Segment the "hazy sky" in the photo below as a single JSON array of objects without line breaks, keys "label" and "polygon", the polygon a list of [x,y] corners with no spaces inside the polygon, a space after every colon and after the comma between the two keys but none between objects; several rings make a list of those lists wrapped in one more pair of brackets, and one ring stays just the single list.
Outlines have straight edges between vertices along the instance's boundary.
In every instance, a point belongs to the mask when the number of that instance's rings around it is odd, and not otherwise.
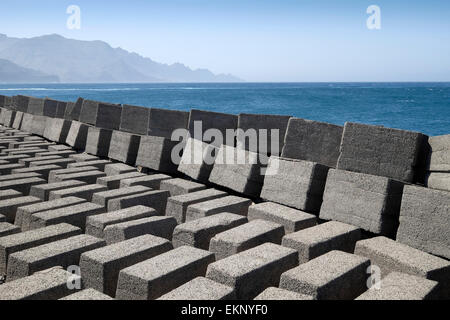
[{"label": "hazy sky", "polygon": [[[26,37],[55,33],[71,38],[86,40],[103,40],[115,47],[120,47],[165,63],[181,62],[193,68],[207,68],[216,73],[231,73],[248,81],[450,81],[450,0],[370,0],[145,0],[110,1],[102,0],[28,0],[0,0],[0,32],[9,36]],[[69,5],[78,5],[81,9],[81,30],[70,30],[65,26],[68,15],[65,11]],[[381,30],[369,30],[365,24],[369,14],[365,13],[369,5],[378,5],[381,9]]]}]

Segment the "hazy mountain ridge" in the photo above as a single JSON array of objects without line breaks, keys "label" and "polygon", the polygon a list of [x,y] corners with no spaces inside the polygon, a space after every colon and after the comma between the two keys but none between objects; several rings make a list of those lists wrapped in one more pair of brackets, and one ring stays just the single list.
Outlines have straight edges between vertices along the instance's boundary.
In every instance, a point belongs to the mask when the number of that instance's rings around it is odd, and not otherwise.
[{"label": "hazy mountain ridge", "polygon": [[0,83],[52,83],[59,82],[59,78],[57,76],[45,74],[45,73],[28,68],[22,67],[8,60],[0,59]]},{"label": "hazy mountain ridge", "polygon": [[47,35],[38,37],[21,39],[17,38],[10,38],[5,35],[0,35],[0,58],[11,61],[17,65],[57,76],[61,82],[88,82],[92,83],[97,82],[235,82],[241,80],[231,75],[215,74],[205,69],[193,70],[179,63],[169,65],[156,62],[149,58],[142,57],[136,53],[132,53],[120,48],[113,48],[108,44],[102,41],[85,41],[68,39],[58,35]]}]

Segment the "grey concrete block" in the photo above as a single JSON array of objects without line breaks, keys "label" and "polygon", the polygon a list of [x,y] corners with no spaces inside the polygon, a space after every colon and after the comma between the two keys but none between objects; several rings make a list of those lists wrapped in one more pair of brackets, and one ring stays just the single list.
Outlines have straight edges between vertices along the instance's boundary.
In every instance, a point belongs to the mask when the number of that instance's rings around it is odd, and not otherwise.
[{"label": "grey concrete block", "polygon": [[157,299],[160,300],[184,300],[182,301],[191,300],[215,300],[213,301],[222,300],[235,300],[235,294],[233,288],[224,285],[211,280],[204,277],[197,277],[164,295]]},{"label": "grey concrete block", "polygon": [[74,155],[68,156],[73,159],[77,162],[86,162],[100,160],[99,157],[92,155],[90,155],[86,153],[82,153]]},{"label": "grey concrete block", "polygon": [[5,216],[4,215],[0,215],[0,222],[5,222],[6,220]]},{"label": "grey concrete block", "polygon": [[44,134],[45,129],[47,120],[48,117],[44,116],[37,115],[33,115],[31,130],[28,131],[31,133],[42,137]]},{"label": "grey concrete block", "polygon": [[44,161],[49,160],[62,159],[62,157],[58,156],[46,156],[44,157],[31,157],[23,158],[18,160],[18,163],[22,164],[27,167],[29,167],[31,163],[38,161]]},{"label": "grey concrete block", "polygon": [[83,253],[80,260],[80,266],[84,287],[93,288],[114,298],[116,292],[118,279],[120,271],[126,268],[164,253],[173,248],[169,240],[150,235],[144,235],[91,251]]},{"label": "grey concrete block", "polygon": [[2,121],[4,126],[8,127],[12,127],[13,123],[14,124],[16,113],[16,111],[10,110],[4,110],[2,113]]},{"label": "grey concrete block", "polygon": [[48,147],[48,151],[61,151],[72,150],[71,147],[70,147],[66,145],[60,144],[56,144]]},{"label": "grey concrete block", "polygon": [[104,230],[104,238],[108,244],[116,243],[143,235],[149,234],[171,240],[174,228],[176,227],[176,223],[175,219],[171,217],[152,216],[145,218],[123,222],[107,226]]},{"label": "grey concrete block", "polygon": [[112,190],[97,192],[93,194],[91,202],[106,207],[108,206],[108,202],[112,200],[129,196],[134,195],[138,195],[152,190],[148,187],[140,186],[135,186],[133,187],[123,188]]},{"label": "grey concrete block", "polygon": [[72,265],[79,265],[80,257],[83,252],[90,251],[105,246],[105,241],[88,235],[79,235],[72,237],[49,243],[10,254],[8,262],[7,273],[7,279],[10,281],[31,275],[36,272],[44,270],[52,267],[59,266],[66,268]]},{"label": "grey concrete block", "polygon": [[94,184],[84,185],[77,187],[51,191],[49,196],[49,200],[53,200],[62,198],[71,197],[71,196],[82,198],[88,201],[92,201],[93,195],[100,192],[107,191],[107,189],[105,186]]},{"label": "grey concrete block", "polygon": [[388,177],[402,181],[410,182],[414,182],[415,176],[415,168],[418,164],[419,155],[424,137],[421,133],[361,124],[351,123],[346,123],[343,134],[341,146],[341,152],[338,163],[337,169],[359,172]]},{"label": "grey concrete block", "polygon": [[280,300],[290,300],[288,301],[297,300],[313,300],[313,297],[309,295],[302,294],[287,290],[274,287],[269,287],[256,297],[254,300],[260,300],[264,301],[269,300],[269,301]]},{"label": "grey concrete block", "polygon": [[21,232],[21,229],[13,224],[6,222],[0,222],[0,238],[3,237],[13,234]]},{"label": "grey concrete block", "polygon": [[92,160],[94,161],[90,161],[78,162],[72,163],[68,165],[68,168],[74,168],[88,166],[94,166],[98,168],[98,170],[103,171],[104,171],[105,166],[112,163],[111,161],[105,160]]},{"label": "grey concrete block", "polygon": [[104,230],[107,226],[121,223],[133,220],[136,220],[157,215],[157,212],[153,209],[149,207],[140,205],[120,210],[96,215],[88,217],[86,223],[86,234],[88,234],[100,238],[104,238]]},{"label": "grey concrete block", "polygon": [[425,181],[425,185],[429,188],[447,191],[450,191],[450,172],[428,172],[426,176]]},{"label": "grey concrete block", "polygon": [[315,213],[320,210],[328,169],[327,167],[317,163],[302,160],[298,160],[274,157],[270,157],[268,166],[261,194],[261,198],[265,200],[296,208],[297,209]]},{"label": "grey concrete block", "polygon": [[101,157],[107,157],[108,155],[113,131],[106,129],[94,127],[89,127],[88,131],[86,144],[85,151],[86,153],[95,155]]},{"label": "grey concrete block", "polygon": [[430,137],[428,141],[430,147],[430,151],[429,156],[427,163],[427,170],[429,171],[446,172],[450,172],[450,135],[444,135],[440,136]]},{"label": "grey concrete block", "polygon": [[139,149],[141,138],[141,136],[119,131],[113,131],[108,155],[109,158],[126,163],[126,164],[135,165]]},{"label": "grey concrete block", "polygon": [[157,211],[159,215],[164,215],[166,209],[167,199],[169,197],[169,193],[166,191],[149,191],[143,193],[127,196],[122,197],[113,199],[108,202],[108,210],[109,212],[127,208],[138,205],[142,205],[151,207]]},{"label": "grey concrete block", "polygon": [[323,203],[320,212],[320,218],[326,220],[334,220],[353,225],[377,234],[393,237],[397,229],[403,188],[403,183],[388,178],[340,170],[333,169],[329,171],[323,199]]},{"label": "grey concrete block", "polygon": [[160,190],[165,190],[169,191],[171,197],[176,196],[194,192],[199,191],[206,189],[206,185],[195,182],[179,178],[174,178],[176,179],[173,179],[161,181],[160,188]]},{"label": "grey concrete block", "polygon": [[170,140],[174,131],[178,129],[187,129],[189,121],[189,114],[188,112],[173,110],[152,108],[150,109],[149,122],[148,135],[151,136],[162,137],[166,138]]},{"label": "grey concrete block", "polygon": [[[2,165],[17,164],[18,164],[20,160],[29,158],[31,157],[27,154],[22,154],[18,155],[17,154],[13,155],[3,156],[0,157],[0,161],[4,161],[5,163],[2,162]],[[9,173],[4,173],[7,174]]]},{"label": "grey concrete block", "polygon": [[139,150],[138,151],[136,161],[136,165],[155,170],[166,173],[173,174],[177,173],[178,164],[173,162],[172,152],[175,147],[180,144],[180,142],[171,140],[163,137],[151,136],[142,136],[140,140]]},{"label": "grey concrete block", "polygon": [[370,265],[370,260],[366,258],[340,251],[333,251],[312,260],[286,272],[281,275],[280,284],[280,288],[312,296],[314,299],[323,300],[347,300],[356,298],[364,292],[367,288],[366,282],[368,277],[367,270]]},{"label": "grey concrete block", "polygon": [[345,251],[343,252],[354,253],[355,243],[361,239],[361,232],[359,228],[339,222],[332,221],[326,223],[290,234],[283,237],[282,244],[284,246],[297,250],[299,254],[299,264],[305,263],[315,258],[334,250]]},{"label": "grey concrete block", "polygon": [[83,167],[60,169],[50,171],[48,175],[48,182],[51,183],[57,182],[57,178],[56,177],[60,175],[64,175],[78,173],[85,173],[93,171],[98,171],[98,168],[93,166],[83,166]]},{"label": "grey concrete block", "polygon": [[28,112],[28,106],[30,99],[30,97],[22,95],[18,95],[13,97],[12,98],[12,104],[14,107],[14,109],[23,112]]},{"label": "grey concrete block", "polygon": [[[11,189],[7,189],[5,190],[0,190],[0,200],[4,200],[11,199],[15,198],[23,196],[21,195],[23,194],[15,190]],[[3,217],[4,219],[4,216]]]},{"label": "grey concrete block", "polygon": [[379,283],[380,287],[379,289],[375,288],[370,289],[355,299],[358,300],[387,300],[391,301],[396,300],[423,300],[436,299],[438,295],[438,282],[403,273],[396,272],[392,272]]},{"label": "grey concrete block", "polygon": [[121,113],[120,131],[122,131],[140,135],[147,135],[148,133],[149,122],[150,108],[137,106],[127,105],[123,105],[122,114]]},{"label": "grey concrete block", "polygon": [[81,234],[81,229],[68,224],[59,224],[57,225],[50,226],[37,230],[33,230],[15,234],[1,238],[0,241],[0,274],[6,274],[8,259],[10,254],[28,249],[34,247],[49,243]]},{"label": "grey concrete block", "polygon": [[46,211],[36,213],[31,216],[30,227],[31,230],[42,228],[46,226],[58,224],[63,223],[67,223],[75,226],[80,228],[84,231],[85,230],[86,222],[87,217],[94,215],[105,213],[105,208],[89,202],[62,208]]},{"label": "grey concrete block", "polygon": [[20,207],[17,209],[15,221],[15,225],[19,227],[24,231],[30,230],[30,223],[32,219],[32,215],[37,214],[35,213],[51,210],[67,207],[86,202],[86,200],[81,198],[73,197],[69,197],[64,199],[58,199],[50,201],[42,202],[37,203]]},{"label": "grey concrete block", "polygon": [[116,175],[101,177],[100,176],[97,180],[97,184],[100,184],[105,186],[109,189],[111,190],[120,188],[121,181],[127,179],[146,176],[146,175],[136,171],[134,172]]},{"label": "grey concrete block", "polygon": [[45,99],[32,97],[29,97],[27,112],[34,115],[45,116],[50,117],[54,117],[56,116],[57,106],[57,101],[49,99]]},{"label": "grey concrete block", "polygon": [[19,111],[17,112],[16,112],[13,123],[12,124],[12,128],[16,129],[20,129],[21,127],[23,117],[24,113]]},{"label": "grey concrete block", "polygon": [[0,165],[0,175],[6,175],[11,174],[12,170],[20,168],[23,168],[24,166],[23,164],[13,163],[9,164]]},{"label": "grey concrete block", "polygon": [[204,217],[210,216],[218,213],[225,212],[233,213],[245,216],[247,216],[249,206],[252,205],[252,201],[248,199],[240,197],[234,196],[227,196],[199,203],[193,204],[188,206],[186,213],[186,221],[190,221]]},{"label": "grey concrete block", "polygon": [[138,170],[134,167],[123,163],[112,163],[114,164],[109,164],[105,166],[104,171],[105,172],[107,176],[113,176],[130,173],[135,172]]},{"label": "grey concrete block", "polygon": [[205,143],[200,140],[189,138],[184,148],[182,156],[180,162],[178,166],[178,171],[190,177],[195,180],[202,182],[208,182],[210,174],[214,164],[218,151],[218,147]]},{"label": "grey concrete block", "polygon": [[[54,170],[58,170],[62,168],[61,166],[54,164],[50,165],[47,165],[37,166],[26,168],[21,168],[12,170],[13,175],[14,174],[23,174],[32,173],[41,175],[43,179],[40,180],[32,180],[33,185],[36,184],[42,184],[47,182],[44,179],[48,179],[49,175],[50,172]],[[23,191],[28,194],[30,186],[25,189],[28,191]],[[34,179],[39,179],[37,178],[31,178]]]},{"label": "grey concrete block", "polygon": [[435,190],[417,186],[411,186],[407,185],[404,189],[400,214],[400,225],[397,234],[397,241],[420,250],[439,256],[450,259],[450,193],[446,191]]},{"label": "grey concrete block", "polygon": [[0,300],[55,300],[70,294],[74,292],[67,285],[68,279],[75,280],[80,277],[74,276],[70,273],[60,268],[53,268],[48,270],[36,273],[34,275],[12,281],[0,286]]},{"label": "grey concrete block", "polygon": [[35,155],[40,153],[45,152],[45,149],[37,148],[18,148],[14,149],[6,149],[2,151],[5,152],[9,152],[8,153],[10,156],[21,155],[36,156]]},{"label": "grey concrete block", "polygon": [[48,140],[55,142],[61,143],[65,143],[69,133],[69,131],[71,127],[71,121],[65,120],[66,119],[52,118],[48,118],[46,123],[46,127],[45,127],[43,136]]},{"label": "grey concrete block", "polygon": [[254,197],[259,197],[264,180],[264,166],[260,161],[257,153],[247,151],[224,145],[222,145],[219,149],[214,165],[209,177],[209,181],[213,183],[243,194]]},{"label": "grey concrete block", "polygon": [[[177,221],[178,224],[186,222],[186,215],[187,209],[190,205],[211,200],[227,196],[228,193],[214,189],[207,189],[199,191],[182,195],[169,197],[167,202],[166,213],[167,216],[173,216]],[[169,179],[165,181],[170,181]]]},{"label": "grey concrete block", "polygon": [[120,122],[122,109],[122,105],[104,103],[90,100],[84,100],[82,106],[80,116],[80,121],[94,126],[100,128],[115,130],[119,130],[120,126]]},{"label": "grey concrete block", "polygon": [[30,163],[30,167],[41,166],[55,165],[65,168],[69,165],[75,162],[73,159],[67,158],[60,158],[62,159],[47,160],[43,160],[35,161]]},{"label": "grey concrete block", "polygon": [[281,244],[281,240],[284,235],[284,230],[282,226],[272,222],[261,220],[255,220],[218,234],[213,237],[210,242],[209,250],[215,254],[216,260],[219,260],[257,246],[267,242],[278,244]]},{"label": "grey concrete block", "polygon": [[55,117],[56,118],[64,119],[68,103],[69,102],[61,101],[57,101],[57,105]]},{"label": "grey concrete block", "polygon": [[0,214],[4,215],[6,219],[6,222],[13,223],[14,223],[18,207],[24,206],[40,202],[41,201],[39,198],[28,196],[21,196],[23,197],[19,197],[0,201]]},{"label": "grey concrete block", "polygon": [[68,102],[65,111],[64,118],[68,120],[77,121],[79,121],[80,117],[81,109],[84,99],[80,98],[78,98],[76,102]]},{"label": "grey concrete block", "polygon": [[95,184],[98,178],[101,178],[107,176],[104,172],[96,170],[97,171],[91,171],[74,173],[66,174],[56,174],[54,178],[56,182],[60,182],[70,180],[76,180],[85,182],[89,184]]},{"label": "grey concrete block", "polygon": [[214,236],[223,232],[237,227],[247,222],[246,218],[239,215],[228,213],[221,213],[212,216],[199,219],[178,225],[173,232],[172,242],[175,247],[186,246],[191,246],[202,249],[208,250],[210,245],[210,241]]},{"label": "grey concrete block", "polygon": [[[147,260],[122,270],[119,275],[116,297],[123,300],[148,300],[158,298],[197,277],[205,275],[206,269],[209,264],[214,261],[213,254],[206,251],[190,247],[180,247]],[[164,268],[159,267],[164,265]]]},{"label": "grey concrete block", "polygon": [[77,150],[84,150],[86,146],[88,131],[88,130],[90,126],[78,121],[72,121],[71,124],[65,143]]},{"label": "grey concrete block", "polygon": [[88,288],[72,294],[58,300],[73,301],[100,301],[115,300],[109,296],[91,288]]},{"label": "grey concrete block", "polygon": [[167,180],[172,179],[172,177],[168,175],[162,174],[151,174],[153,175],[148,175],[140,177],[131,178],[122,180],[120,186],[121,188],[126,187],[141,185],[144,186],[154,189],[158,190],[160,187],[161,182]]},{"label": "grey concrete block", "polygon": [[260,219],[270,221],[282,225],[286,234],[315,226],[317,223],[317,219],[314,215],[298,210],[281,205],[271,202],[262,202],[264,203],[255,204],[249,207],[248,216],[249,221]]},{"label": "grey concrete block", "polygon": [[76,154],[76,151],[72,150],[66,150],[62,151],[54,151],[40,152],[35,154],[37,158],[38,157],[55,156],[59,156],[63,158],[67,158],[71,155]]},{"label": "grey concrete block", "polygon": [[297,251],[282,247],[272,243],[266,243],[257,247],[245,251],[216,262],[209,265],[206,276],[207,278],[231,287],[235,289],[237,299],[253,299],[268,287],[277,286],[279,282],[282,273],[296,266],[298,262]]},{"label": "grey concrete block", "polygon": [[369,258],[372,264],[381,269],[381,277],[385,277],[392,272],[401,272],[440,282],[440,286],[439,290],[441,296],[448,299],[450,296],[450,262],[446,260],[408,246],[385,237],[374,237],[376,238],[358,241],[355,247],[355,254]]}]

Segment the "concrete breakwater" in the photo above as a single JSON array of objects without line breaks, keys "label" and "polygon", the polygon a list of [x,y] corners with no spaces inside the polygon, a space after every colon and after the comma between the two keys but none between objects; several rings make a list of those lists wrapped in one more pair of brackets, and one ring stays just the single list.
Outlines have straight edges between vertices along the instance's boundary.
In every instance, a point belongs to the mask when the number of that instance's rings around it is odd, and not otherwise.
[{"label": "concrete breakwater", "polygon": [[[0,96],[0,275],[6,276],[6,283],[0,286],[0,299],[313,299],[433,299],[450,298],[450,136],[428,137],[420,133],[355,123],[340,126],[284,116],[243,114],[235,115],[194,110],[187,112],[113,104],[79,99],[75,103],[23,96]],[[276,130],[278,135],[267,144],[238,144],[235,140],[209,141],[204,135],[210,128],[226,136],[226,130]],[[69,289],[67,267],[80,267],[82,288]],[[220,161],[238,149],[244,149],[244,163]],[[173,132],[181,128],[192,135],[182,144],[171,139]],[[195,123],[201,123],[201,135],[194,135]],[[191,160],[199,153],[213,159]],[[379,289],[367,288],[378,279]],[[174,162],[174,154],[179,154],[180,162]]]}]

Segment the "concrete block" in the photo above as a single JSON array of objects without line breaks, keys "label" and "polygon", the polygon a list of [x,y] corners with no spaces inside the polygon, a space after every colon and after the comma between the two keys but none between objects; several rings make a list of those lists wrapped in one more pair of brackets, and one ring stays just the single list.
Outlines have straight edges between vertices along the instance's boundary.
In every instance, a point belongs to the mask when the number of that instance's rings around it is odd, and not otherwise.
[{"label": "concrete block", "polygon": [[40,202],[40,199],[35,197],[27,196],[21,196],[23,197],[18,197],[10,199],[2,200],[0,202],[0,214],[4,215],[6,219],[6,222],[13,223],[14,223],[15,218],[18,207],[24,206]]},{"label": "concrete block", "polygon": [[15,149],[4,149],[3,152],[8,152],[8,153],[10,156],[21,155],[36,156],[35,155],[40,153],[45,152],[45,149],[37,148],[17,148]]},{"label": "concrete block", "polygon": [[370,260],[366,258],[340,251],[332,251],[328,253],[283,273],[280,280],[280,288],[312,296],[316,300],[347,300],[354,299],[363,293],[367,288],[366,282],[368,277],[367,270],[370,265]]},{"label": "concrete block", "polygon": [[18,95],[13,97],[12,98],[12,104],[14,107],[14,109],[23,112],[28,112],[28,106],[30,98],[30,97],[22,95]]},{"label": "concrete block", "polygon": [[76,151],[72,150],[66,150],[62,151],[51,151],[36,153],[36,157],[56,156],[59,156],[63,158],[67,158],[71,155],[76,154]]},{"label": "concrete block", "polygon": [[136,220],[157,215],[157,212],[153,209],[149,207],[140,205],[120,210],[92,216],[88,217],[86,223],[86,234],[88,234],[100,238],[104,238],[104,229],[108,226],[125,222],[133,220]]},{"label": "concrete block", "polygon": [[227,196],[199,203],[193,204],[188,206],[186,213],[186,221],[190,221],[201,218],[210,216],[218,213],[227,212],[247,216],[249,206],[252,205],[252,201],[248,199],[240,197],[234,196]]},{"label": "concrete block", "polygon": [[67,224],[59,224],[50,226],[37,230],[33,230],[15,234],[0,238],[0,274],[6,274],[9,256],[14,253],[52,242],[72,237],[81,234],[81,230],[74,226]]},{"label": "concrete block", "polygon": [[[0,161],[2,161],[2,164],[0,165],[18,164],[20,160],[29,158],[31,157],[27,154],[22,154],[18,155],[17,154],[13,155],[3,156],[0,157]],[[5,162],[7,163],[3,163],[3,161]]]},{"label": "concrete block", "polygon": [[58,199],[50,201],[42,202],[37,203],[20,207],[17,209],[15,221],[15,225],[19,227],[24,231],[30,230],[30,223],[32,219],[32,215],[37,214],[35,213],[46,211],[67,207],[86,202],[86,200],[81,198],[73,197],[69,197],[64,199]]},{"label": "concrete block", "polygon": [[255,204],[249,207],[248,216],[249,221],[260,219],[273,222],[282,225],[286,234],[315,226],[317,224],[317,220],[316,216],[309,214],[305,212],[284,206],[271,202],[262,202],[264,203]]},{"label": "concrete block", "polygon": [[24,113],[19,111],[20,112],[16,112],[13,123],[12,124],[12,128],[16,129],[20,129],[21,127],[23,117]]},{"label": "concrete block", "polygon": [[141,138],[141,136],[119,131],[113,131],[108,156],[109,158],[126,163],[126,164],[135,165],[139,149]]},{"label": "concrete block", "polygon": [[316,213],[320,210],[324,188],[328,171],[328,167],[313,162],[275,157],[270,157],[267,170],[268,174],[265,175],[261,196],[265,200],[288,206],[309,212]]},{"label": "concrete block", "polygon": [[120,184],[120,188],[126,187],[135,186],[139,185],[148,187],[159,191],[161,182],[167,180],[172,179],[172,177],[164,174],[153,174],[151,175],[147,175],[139,177],[131,178],[122,180]]},{"label": "concrete block", "polygon": [[173,110],[152,108],[150,110],[149,120],[148,135],[151,136],[162,137],[166,138],[170,140],[174,131],[178,129],[187,129],[189,120],[189,114],[188,112]]},{"label": "concrete block", "polygon": [[[38,174],[44,179],[36,180],[32,180],[33,184],[33,185],[42,184],[46,183],[45,178],[47,180],[49,176],[49,173],[54,170],[58,170],[62,168],[61,166],[54,164],[50,165],[34,166],[33,167],[25,168],[21,168],[12,170],[12,174],[27,174],[31,173]],[[24,188],[28,191],[24,191],[27,193],[27,195],[31,186]],[[39,179],[37,178],[31,178],[34,179]]]},{"label": "concrete block", "polygon": [[[149,122],[150,108],[137,106],[127,105],[123,105],[120,124],[120,131],[127,132],[140,135],[148,135]],[[163,121],[166,123],[166,120]]]},{"label": "concrete block", "polygon": [[[186,220],[186,215],[187,209],[190,205],[211,200],[227,196],[228,193],[214,189],[207,189],[199,191],[182,195],[169,197],[167,202],[166,213],[167,216],[172,216],[176,219],[178,224],[184,223]],[[170,181],[169,179],[165,181]]]},{"label": "concrete block", "polygon": [[48,117],[44,116],[37,115],[33,115],[32,121],[31,130],[28,131],[31,133],[42,137],[44,134],[45,129],[47,120]]},{"label": "concrete block", "polygon": [[20,159],[18,161],[19,164],[23,164],[25,167],[29,167],[31,163],[38,161],[44,161],[49,160],[62,159],[62,157],[58,156],[47,156],[45,157],[28,157]]},{"label": "concrete block", "polygon": [[326,223],[293,233],[287,235],[283,237],[282,244],[284,246],[297,250],[299,254],[299,264],[305,263],[315,258],[334,250],[345,251],[343,252],[354,253],[355,243],[361,239],[361,232],[359,228],[335,221],[331,221]]},{"label": "concrete block", "polygon": [[85,287],[93,288],[114,298],[116,292],[119,273],[121,270],[159,255],[165,253],[173,248],[171,244],[168,240],[150,235],[144,235],[139,237],[134,238],[91,251],[83,253],[80,260],[81,273],[83,277],[83,283]]},{"label": "concrete block", "polygon": [[93,195],[100,192],[107,191],[107,188],[101,185],[93,184],[88,185],[84,185],[77,187],[70,188],[52,191],[50,192],[49,199],[50,200],[61,199],[59,198],[73,197],[71,196],[82,198],[88,201],[92,201]]},{"label": "concrete block", "polygon": [[397,300],[423,300],[436,299],[438,295],[438,282],[403,273],[396,272],[392,272],[381,281],[379,289],[375,288],[370,289],[355,299],[358,300],[390,300],[388,301]]},{"label": "concrete block", "polygon": [[291,301],[294,300],[313,300],[313,297],[309,295],[301,294],[291,291],[274,287],[269,287],[256,297],[254,300],[272,301],[277,300],[287,300]]},{"label": "concrete block", "polygon": [[450,193],[446,191],[435,190],[417,186],[411,186],[407,185],[404,189],[400,214],[400,225],[398,230],[396,239],[399,242],[423,251],[439,256],[450,259],[450,235],[448,231],[450,230]]},{"label": "concrete block", "polygon": [[94,127],[89,127],[88,132],[86,145],[85,150],[86,153],[95,155],[101,157],[107,157],[108,155],[113,131],[106,129]]},{"label": "concrete block", "polygon": [[82,106],[80,116],[80,121],[94,126],[100,128],[115,130],[119,130],[120,126],[120,122],[122,109],[122,105],[104,103],[90,100],[84,100]]},{"label": "concrete block", "polygon": [[16,111],[10,110],[4,110],[2,113],[2,121],[4,126],[7,127],[12,127],[14,123],[16,114]]},{"label": "concrete block", "polygon": [[77,150],[84,150],[86,146],[88,131],[88,130],[90,126],[78,121],[72,121],[71,124],[65,143]]},{"label": "concrete block", "polygon": [[178,166],[178,171],[190,177],[195,180],[205,183],[209,181],[209,177],[215,161],[218,151],[218,147],[205,143],[200,140],[189,138],[184,148],[182,156],[180,162]]},{"label": "concrete block", "polygon": [[172,152],[175,147],[180,144],[180,142],[171,140],[166,138],[154,136],[142,136],[140,140],[139,150],[138,151],[136,161],[136,165],[166,173],[175,174],[177,171],[178,164],[173,162],[172,156]]},{"label": "concrete block", "polygon": [[219,149],[214,165],[209,177],[209,181],[215,184],[252,197],[259,197],[264,180],[264,166],[260,161],[257,153],[247,151],[224,145],[222,145]]},{"label": "concrete block", "polygon": [[320,218],[326,220],[334,220],[353,225],[377,234],[393,237],[396,233],[403,189],[403,183],[388,178],[340,170],[333,169],[329,171],[323,199],[323,203],[320,212]]},{"label": "concrete block", "polygon": [[430,148],[429,156],[427,163],[427,170],[434,172],[450,172],[450,135],[444,135],[440,136],[430,137],[428,141]]},{"label": "concrete block", "polygon": [[58,182],[56,177],[61,175],[65,175],[77,173],[86,173],[92,171],[98,171],[98,168],[93,166],[86,166],[84,167],[70,168],[53,170],[49,172],[48,177],[49,184],[50,183]]},{"label": "concrete block", "polygon": [[60,182],[70,180],[76,180],[85,182],[89,184],[95,184],[98,178],[101,178],[107,176],[104,172],[96,170],[97,171],[91,171],[74,173],[66,174],[61,174],[55,175],[55,177],[54,178],[56,182]]},{"label": "concrete block", "polygon": [[73,159],[77,162],[84,162],[100,160],[99,157],[92,155],[90,155],[86,153],[79,153],[81,154],[77,154],[69,156],[69,157]]},{"label": "concrete block", "polygon": [[282,273],[296,266],[298,261],[297,251],[282,247],[272,243],[266,243],[256,247],[245,251],[213,263],[208,266],[206,277],[212,280],[231,287],[235,289],[237,299],[253,299],[267,288],[278,285]]},{"label": "concrete block", "polygon": [[29,97],[27,112],[32,114],[35,115],[51,117],[56,117],[57,101],[49,99],[45,99],[32,97]]},{"label": "concrete block", "polygon": [[5,216],[4,215],[0,215],[0,222],[5,222],[6,220]]},{"label": "concrete block", "polygon": [[20,168],[23,168],[24,166],[23,164],[13,163],[12,164],[8,164],[0,165],[0,175],[7,175],[11,174],[12,170]]},{"label": "concrete block", "polygon": [[30,230],[42,228],[47,226],[52,225],[63,223],[67,223],[75,226],[80,228],[84,231],[85,229],[87,216],[88,217],[93,215],[105,213],[105,208],[89,202],[79,204],[62,208],[46,211],[36,213],[31,216],[30,226]]},{"label": "concrete block", "polygon": [[112,163],[114,164],[109,164],[105,166],[104,171],[107,175],[108,176],[113,176],[130,173],[134,172],[138,172],[136,168],[126,164],[122,163]]},{"label": "concrete block", "polygon": [[429,188],[447,191],[450,191],[450,172],[430,172],[426,174],[425,182],[425,186]]},{"label": "concrete block", "polygon": [[424,137],[421,133],[368,125],[352,123],[346,123],[342,137],[341,152],[338,162],[337,169],[352,171],[381,176],[389,177],[397,180],[409,182],[414,182],[415,176],[415,167],[418,166],[418,161]]},{"label": "concrete block", "polygon": [[46,127],[45,127],[43,136],[48,140],[55,142],[62,143],[66,143],[67,138],[71,127],[71,121],[66,120],[57,118],[48,118],[46,123]]},{"label": "concrete block", "polygon": [[180,247],[147,260],[122,270],[119,275],[116,297],[122,300],[148,300],[158,298],[197,277],[205,275],[206,269],[209,264],[214,261],[213,254],[206,251],[190,247]]},{"label": "concrete block", "polygon": [[184,300],[182,301],[191,300],[213,300],[215,301],[220,300],[235,300],[235,294],[233,288],[224,285],[211,280],[204,277],[198,277],[180,286],[157,299],[160,300]]},{"label": "concrete block", "polygon": [[65,168],[69,165],[75,162],[73,159],[67,158],[60,158],[62,159],[47,160],[43,160],[35,161],[30,163],[30,167],[41,166],[56,165],[62,167],[60,168]]},{"label": "concrete block", "polygon": [[112,200],[129,196],[134,195],[138,195],[152,190],[148,187],[140,186],[134,186],[136,187],[131,187],[112,190],[97,192],[93,194],[91,202],[106,207],[108,206],[108,202]]},{"label": "concrete block", "polygon": [[[115,300],[109,296],[91,288],[89,288],[77,292],[60,299],[58,300],[75,301],[100,301]],[[84,276],[83,274],[83,278],[84,280]]]},{"label": "concrete block", "polygon": [[13,224],[6,222],[0,222],[0,238],[3,237],[13,234],[21,232],[21,229]]},{"label": "concrete block", "polygon": [[48,151],[61,151],[72,150],[71,147],[70,147],[66,145],[60,144],[56,144],[48,147]]},{"label": "concrete block", "polygon": [[7,273],[7,280],[11,281],[31,275],[36,272],[44,270],[52,267],[59,266],[66,268],[72,265],[79,265],[80,257],[83,252],[90,251],[105,246],[105,241],[88,235],[83,234],[49,243],[10,254],[8,262]]},{"label": "concrete block", "polygon": [[100,184],[105,186],[109,189],[111,190],[120,188],[121,181],[132,178],[146,176],[146,175],[136,171],[134,172],[128,173],[110,176],[100,177],[97,180],[97,184]]},{"label": "concrete block", "polygon": [[57,105],[55,117],[56,118],[64,119],[68,103],[69,102],[61,101],[57,101]]},{"label": "concrete block", "polygon": [[98,168],[98,170],[103,171],[104,171],[105,166],[112,163],[111,161],[105,160],[92,160],[94,161],[90,161],[78,162],[72,163],[68,165],[68,168],[74,168],[88,166],[94,166]]},{"label": "concrete block", "polygon": [[107,226],[104,230],[104,238],[108,244],[116,243],[143,235],[148,234],[171,240],[174,228],[176,227],[176,223],[175,219],[171,217],[152,216],[150,217],[123,222]]},{"label": "concrete block", "polygon": [[84,99],[80,98],[78,98],[76,102],[68,102],[65,111],[64,117],[66,120],[79,121],[80,119],[81,108],[83,103]]},{"label": "concrete block", "polygon": [[149,206],[157,211],[159,215],[164,215],[166,209],[167,199],[169,197],[169,193],[166,191],[149,191],[143,193],[112,199],[108,202],[108,212],[115,211],[139,205]]},{"label": "concrete block", "polygon": [[68,272],[60,268],[53,268],[48,270],[36,273],[34,275],[6,283],[0,286],[0,300],[55,300],[70,294],[74,291],[69,289],[67,285],[68,279],[75,280],[79,277]]},{"label": "concrete block", "polygon": [[161,190],[165,190],[169,191],[171,197],[176,196],[194,192],[199,191],[206,189],[206,185],[195,182],[179,178],[174,178],[176,179],[172,179],[161,181],[160,188]]},{"label": "concrete block", "polygon": [[[4,200],[11,199],[15,198],[23,196],[21,195],[23,194],[15,190],[11,189],[7,189],[5,190],[0,190],[0,200]],[[2,221],[0,222],[5,222],[3,221]],[[3,218],[4,220],[4,215]]]},{"label": "concrete block", "polygon": [[210,245],[210,241],[214,236],[223,232],[237,227],[246,223],[247,219],[244,217],[239,215],[228,213],[222,213],[199,219],[178,225],[173,232],[172,244],[173,242],[174,247],[186,246],[192,246],[201,249],[208,250]]},{"label": "concrete block", "polygon": [[383,278],[392,272],[400,272],[409,274],[436,281],[440,283],[439,290],[443,298],[450,298],[450,262],[446,260],[408,246],[385,237],[376,237],[371,239],[363,240],[357,242],[355,248],[355,254],[369,258],[372,264],[381,269],[381,276]]}]

